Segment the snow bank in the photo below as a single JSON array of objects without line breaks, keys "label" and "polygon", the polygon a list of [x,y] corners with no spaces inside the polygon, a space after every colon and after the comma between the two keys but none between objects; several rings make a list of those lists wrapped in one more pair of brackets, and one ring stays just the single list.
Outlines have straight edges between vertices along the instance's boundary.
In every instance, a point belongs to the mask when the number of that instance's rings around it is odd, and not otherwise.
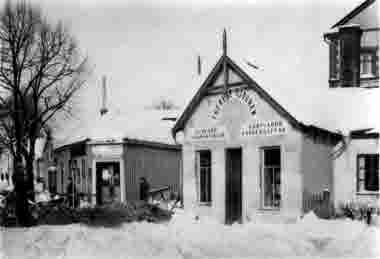
[{"label": "snow bank", "polygon": [[2,229],[2,250],[7,259],[22,258],[108,258],[116,259],[121,258],[260,258],[292,258],[296,257],[311,258],[378,258],[380,254],[379,244],[380,228],[372,226],[369,227],[360,222],[348,220],[322,220],[317,218],[312,213],[295,223],[287,224],[272,224],[260,222],[252,222],[242,225],[225,226],[211,219],[205,218],[196,219],[195,214],[178,211],[172,220],[166,224],[137,223],[125,224],[118,228],[93,228],[77,224],[65,226],[43,226],[27,229]]}]

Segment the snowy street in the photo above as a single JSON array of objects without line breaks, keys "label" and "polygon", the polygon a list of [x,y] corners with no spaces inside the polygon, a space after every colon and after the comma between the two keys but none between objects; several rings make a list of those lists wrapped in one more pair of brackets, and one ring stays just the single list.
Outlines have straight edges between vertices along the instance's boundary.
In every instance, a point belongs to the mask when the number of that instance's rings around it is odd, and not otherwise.
[{"label": "snowy street", "polygon": [[181,212],[176,214],[170,222],[164,224],[138,223],[125,224],[119,228],[92,228],[82,225],[50,226],[41,226],[28,229],[18,229],[14,228],[2,229],[2,259],[27,258],[39,259],[46,258],[58,259],[69,258],[223,258],[370,258],[378,258],[380,254],[380,228],[376,226],[368,226],[361,222],[346,219],[338,220],[318,220],[312,213],[295,223],[284,224],[276,223],[252,222],[241,225],[226,226],[205,218],[195,221],[192,215]]}]

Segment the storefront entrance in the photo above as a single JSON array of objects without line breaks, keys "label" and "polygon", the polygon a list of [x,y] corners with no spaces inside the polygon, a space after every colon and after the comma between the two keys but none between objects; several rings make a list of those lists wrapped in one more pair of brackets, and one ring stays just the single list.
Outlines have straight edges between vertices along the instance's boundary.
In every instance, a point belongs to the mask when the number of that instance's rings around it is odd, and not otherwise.
[{"label": "storefront entrance", "polygon": [[108,204],[115,202],[121,202],[120,183],[120,162],[96,162],[96,200],[98,205]]},{"label": "storefront entrance", "polygon": [[242,152],[241,148],[236,148],[232,149],[227,149],[226,152],[226,224],[232,224],[235,222],[241,223],[242,217]]}]

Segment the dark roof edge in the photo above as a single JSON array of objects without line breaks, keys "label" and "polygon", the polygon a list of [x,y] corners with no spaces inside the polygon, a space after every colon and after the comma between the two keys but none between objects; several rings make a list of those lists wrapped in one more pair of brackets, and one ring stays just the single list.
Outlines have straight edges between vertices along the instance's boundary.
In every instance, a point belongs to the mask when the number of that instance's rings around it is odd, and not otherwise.
[{"label": "dark roof edge", "polygon": [[90,138],[85,138],[85,139],[77,141],[67,144],[60,146],[52,150],[55,152],[58,152],[66,148],[68,148],[74,145],[80,144],[84,144],[89,141],[90,141]]},{"label": "dark roof edge", "polygon": [[337,142],[342,140],[343,139],[343,135],[341,133],[335,132],[330,131],[313,125],[306,125],[302,123],[301,122],[302,129],[301,127],[302,132],[308,135],[317,135],[328,136],[333,140]]},{"label": "dark roof edge", "polygon": [[198,103],[199,99],[203,98],[202,97],[202,93],[208,84],[214,77],[218,69],[220,64],[223,60],[225,56],[221,56],[217,62],[214,66],[212,70],[208,75],[189,103],[184,110],[179,118],[176,122],[172,129],[172,136],[174,140],[175,138],[175,134],[182,129],[183,129],[184,125],[183,125],[187,120],[189,116],[193,111],[196,107],[195,107]]},{"label": "dark roof edge", "polygon": [[160,142],[143,140],[127,138],[123,138],[123,143],[127,144],[136,145],[141,145],[155,148],[166,149],[176,150],[180,150],[182,149],[181,145],[173,144],[169,144]]},{"label": "dark roof edge", "polygon": [[331,27],[331,29],[335,28],[335,27],[343,25],[353,18],[362,11],[369,6],[375,2],[377,0],[367,0],[355,8]]},{"label": "dark roof edge", "polygon": [[368,133],[364,131],[351,131],[350,134],[350,138],[353,139],[379,139],[380,137],[380,136],[379,132],[372,132]]}]

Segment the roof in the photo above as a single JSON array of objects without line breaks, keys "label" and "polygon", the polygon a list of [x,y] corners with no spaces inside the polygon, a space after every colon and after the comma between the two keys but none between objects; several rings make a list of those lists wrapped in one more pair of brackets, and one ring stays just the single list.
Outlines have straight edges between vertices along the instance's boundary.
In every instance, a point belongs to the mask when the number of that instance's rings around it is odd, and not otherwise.
[{"label": "roof", "polygon": [[174,123],[173,121],[163,120],[164,117],[175,117],[175,114],[179,111],[168,111],[148,109],[138,111],[122,112],[113,112],[112,110],[101,116],[98,114],[96,118],[88,121],[81,121],[73,127],[67,128],[62,132],[56,136],[55,143],[55,148],[59,149],[65,146],[84,141],[101,142],[107,142],[111,141],[116,142],[123,142],[127,139],[138,141],[142,143],[157,143],[169,145],[175,144],[174,140],[171,136],[170,131]]},{"label": "roof", "polygon": [[350,134],[351,139],[379,139],[380,134],[378,133],[380,132],[374,132],[373,129],[369,128],[367,129],[363,129],[351,131]]},{"label": "roof", "polygon": [[176,123],[172,130],[173,137],[177,131],[183,130],[187,122],[203,98],[207,95],[209,87],[214,81],[218,73],[222,70],[225,63],[228,68],[231,69],[241,77],[246,85],[253,90],[262,98],[268,103],[293,126],[298,129],[306,133],[311,134],[327,134],[336,139],[341,139],[341,134],[337,132],[332,132],[326,129],[312,125],[307,125],[299,121],[292,115],[282,106],[254,80],[230,58],[226,55],[222,55],[219,60],[196,93]]},{"label": "roof", "polygon": [[350,20],[356,16],[360,13],[365,9],[375,2],[377,0],[367,0],[355,8],[330,28],[332,29],[336,27],[344,25]]}]

